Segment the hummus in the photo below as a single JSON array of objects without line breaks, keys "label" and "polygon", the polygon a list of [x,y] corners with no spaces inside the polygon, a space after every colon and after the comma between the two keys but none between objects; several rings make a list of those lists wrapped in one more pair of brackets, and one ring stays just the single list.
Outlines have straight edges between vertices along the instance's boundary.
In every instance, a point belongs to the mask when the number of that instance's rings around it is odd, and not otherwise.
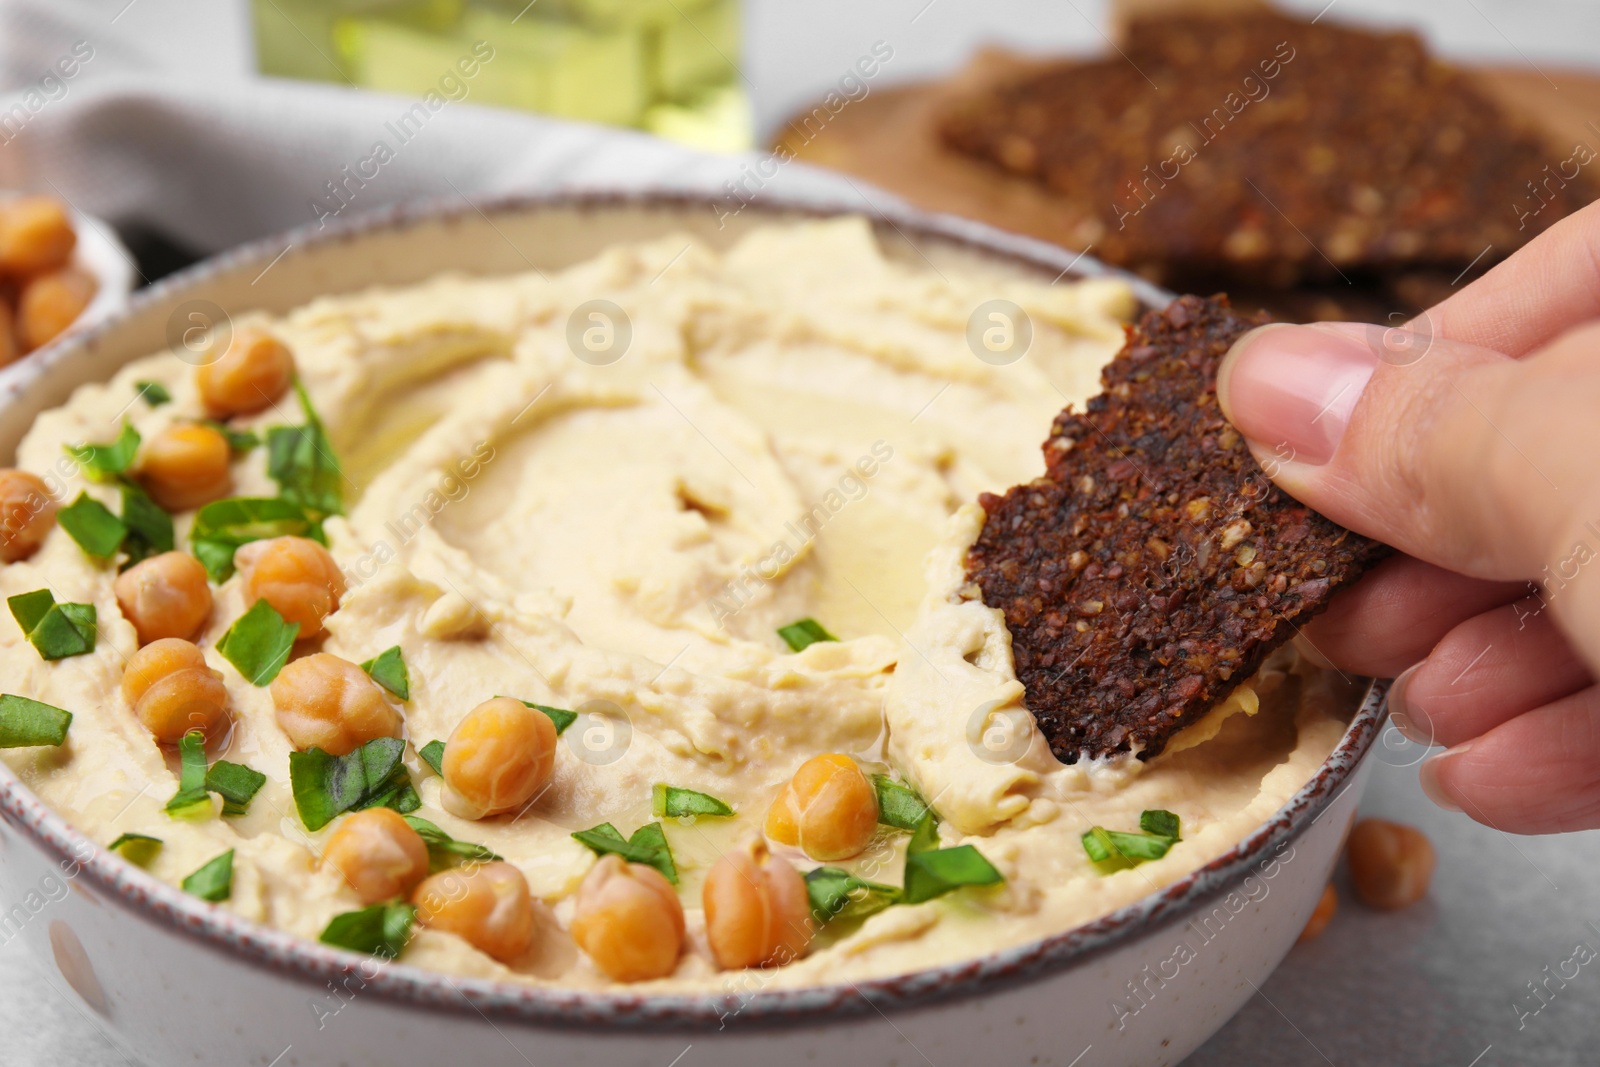
[{"label": "hummus", "polygon": [[[1003,621],[965,586],[962,558],[983,522],[974,498],[1042,474],[1039,446],[1058,408],[1091,397],[1135,303],[1114,280],[1048,284],[978,263],[910,265],[889,259],[861,219],[762,228],[721,253],[685,237],[621,247],[559,273],[487,278],[445,276],[417,287],[324,298],[282,317],[240,317],[283,339],[345,465],[347,515],[326,522],[328,542],[350,586],[320,648],[358,663],[398,644],[410,674],[405,760],[428,818],[459,839],[484,844],[521,869],[543,907],[535,950],[508,967],[448,933],[419,928],[404,961],[453,973],[598,988],[610,984],[567,936],[574,890],[597,857],[570,834],[609,821],[626,834],[650,820],[651,786],[662,782],[726,800],[735,818],[664,821],[688,921],[688,947],[675,973],[642,989],[746,989],[750,979],[716,971],[705,942],[699,892],[706,870],[735,837],[759,828],[772,798],[806,758],[843,751],[916,787],[939,812],[942,844],[973,843],[1006,879],[823,930],[808,957],[760,976],[764,987],[853,981],[961,960],[1073,927],[1160,888],[1232,847],[1309,779],[1342,734],[1349,701],[1322,676],[1284,653],[1158,759],[1057,764],[1026,712]],[[37,794],[101,844],[133,831],[165,842],[149,869],[174,885],[224,849],[236,850],[230,910],[311,938],[360,902],[317,855],[332,827],[308,834],[295,811],[285,738],[266,689],[249,684],[214,646],[245,607],[237,576],[221,586],[200,643],[226,683],[233,726],[218,755],[268,775],[245,816],[179,821],[162,810],[178,788],[177,757],[141,728],[117,688],[137,642],[112,593],[115,566],[94,561],[58,528],[30,560],[0,568],[0,596],[40,589],[98,608],[99,642],[93,653],[46,663],[8,615],[0,619],[2,688],[73,712],[63,747],[8,750],[4,758]],[[415,753],[481,701],[500,693],[581,713],[559,742],[553,785],[523,815],[466,822],[441,806],[441,781]],[[201,416],[191,365],[165,352],[140,360],[39,418],[20,448],[17,466],[44,476],[63,503],[85,491],[116,508],[114,492],[77,472],[62,446],[111,439],[126,418],[148,439],[172,422]],[[1091,865],[1079,837],[1093,825],[1133,831],[1149,807],[1178,813],[1184,838],[1162,858],[1107,876]],[[995,299],[1024,309],[1033,332],[1025,358],[1002,365],[975,357],[967,336],[972,309]],[[866,853],[839,865],[875,881],[899,884],[907,834],[883,828]],[[236,495],[275,496],[260,448],[235,462]],[[809,616],[840,637],[792,653],[775,631]],[[301,423],[291,397],[240,428]],[[151,380],[173,396],[160,407],[132,399]],[[819,865],[796,850],[777,848],[803,871]],[[180,548],[192,514],[177,515]]]}]

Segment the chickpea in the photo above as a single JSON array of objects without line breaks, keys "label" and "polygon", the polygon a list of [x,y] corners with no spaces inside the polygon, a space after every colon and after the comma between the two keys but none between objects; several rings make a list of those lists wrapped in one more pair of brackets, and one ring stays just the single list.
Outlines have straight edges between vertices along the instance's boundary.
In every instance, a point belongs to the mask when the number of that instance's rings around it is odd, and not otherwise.
[{"label": "chickpea", "polygon": [[875,789],[851,757],[838,753],[816,756],[802,765],[769,810],[765,826],[768,837],[782,844],[799,845],[813,860],[830,861],[849,858],[864,850],[874,835],[879,815]]},{"label": "chickpea", "polygon": [[286,621],[300,623],[298,638],[304,640],[322,632],[326,616],[335,611],[346,588],[344,576],[328,550],[315,541],[303,537],[284,536],[247,543],[236,551],[235,564],[241,576],[247,604],[265,599]]},{"label": "chickpea", "polygon": [[553,774],[557,735],[550,717],[514,698],[498,697],[479,704],[464,717],[447,740],[441,767],[446,786],[443,802],[446,809],[463,818],[477,819],[520,808],[538,793]]},{"label": "chickpea", "polygon": [[124,615],[134,625],[141,645],[165,638],[192,638],[210,616],[212,596],[204,567],[193,557],[183,552],[171,551],[148,558],[124,571],[114,582],[114,593]]},{"label": "chickpea", "polygon": [[16,327],[16,319],[14,311],[9,301],[0,296],[0,366],[5,366],[15,361],[21,354]]},{"label": "chickpea", "polygon": [[196,372],[196,383],[203,403],[210,413],[219,418],[259,412],[269,407],[285,394],[293,379],[295,368],[292,355],[283,343],[259,329],[245,328],[234,333],[226,350],[217,358],[200,366]]},{"label": "chickpea", "polygon": [[1427,837],[1413,827],[1383,820],[1369,819],[1358,823],[1351,831],[1347,847],[1347,853],[1354,892],[1363,903],[1378,910],[1393,910],[1406,907],[1420,900],[1427,892],[1436,861],[1435,851]]},{"label": "chickpea", "polygon": [[41,479],[29,472],[0,467],[0,562],[10,563],[28,558],[38,549],[53,526],[58,505]]},{"label": "chickpea", "polygon": [[608,977],[624,983],[665,977],[675,971],[685,936],[685,923],[682,905],[671,883],[653,867],[628,863],[616,855],[605,855],[592,868],[578,890],[571,932],[576,942]]},{"label": "chickpea", "polygon": [[753,835],[718,859],[708,873],[702,895],[707,937],[716,962],[724,969],[786,964],[805,954],[814,930],[805,880],[787,861],[770,853],[764,841]]},{"label": "chickpea", "polygon": [[0,271],[14,275],[32,275],[62,267],[68,260],[76,245],[76,237],[66,207],[55,198],[31,196],[22,197],[0,204]]},{"label": "chickpea", "polygon": [[429,859],[427,846],[419,833],[398,813],[388,808],[369,808],[346,817],[326,841],[322,861],[339,871],[365,905],[407,896],[429,873]]},{"label": "chickpea", "polygon": [[425,879],[412,895],[418,921],[427,927],[453,933],[498,961],[510,962],[527,952],[533,939],[535,918],[533,904],[526,880],[518,869],[503,860],[449,869]]},{"label": "chickpea", "polygon": [[138,469],[140,480],[155,501],[164,509],[175,512],[189,510],[228,495],[231,489],[231,449],[226,438],[213,427],[200,424],[175,424],[144,443]]},{"label": "chickpea", "polygon": [[1330,883],[1325,888],[1305,926],[1296,941],[1300,943],[1310,942],[1320,936],[1332,920],[1337,910],[1338,896],[1334,886]]},{"label": "chickpea", "polygon": [[49,343],[71,326],[92,300],[99,285],[93,275],[77,267],[67,267],[58,271],[37,276],[25,285],[18,300],[17,332],[23,348],[30,351]]},{"label": "chickpea", "polygon": [[200,730],[210,737],[225,719],[227,694],[221,673],[209,667],[201,650],[191,642],[178,638],[163,638],[147,644],[128,659],[121,682],[123,696],[139,720],[160,743],[176,744],[191,730]]},{"label": "chickpea", "polygon": [[315,747],[336,756],[345,755],[374,738],[401,736],[401,717],[379,686],[358,665],[328,653],[317,653],[289,662],[269,685],[278,723],[296,749],[304,750]]}]

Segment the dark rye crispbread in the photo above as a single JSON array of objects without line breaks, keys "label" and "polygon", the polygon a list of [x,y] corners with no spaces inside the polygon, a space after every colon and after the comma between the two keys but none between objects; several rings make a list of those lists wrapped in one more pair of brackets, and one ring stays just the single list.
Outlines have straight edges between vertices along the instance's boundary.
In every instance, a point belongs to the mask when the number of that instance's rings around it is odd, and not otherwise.
[{"label": "dark rye crispbread", "polygon": [[1470,266],[1481,271],[1600,194],[1590,151],[1556,151],[1498,109],[1468,76],[1431,58],[1416,35],[1310,22],[1270,12],[1171,15],[1132,22],[1118,56],[1056,64],[953,104],[940,129],[948,146],[1032,181],[1099,220],[1098,236],[1081,238],[1099,257],[1175,287],[1244,282],[1261,289],[1332,280],[1339,285],[1434,269],[1451,279]]},{"label": "dark rye crispbread", "polygon": [[1080,414],[1061,412],[1044,447],[1048,473],[1033,483],[979,498],[987,520],[967,559],[968,578],[981,590],[984,603],[1004,612],[1027,705],[1062,762],[1134,750],[1144,759],[1160,753],[1173,734],[1199,720],[1328,603],[1330,595],[1388,553],[1387,547],[1338,526],[1275,488],[1218,407],[1214,380],[1220,360],[1236,338],[1262,320],[1235,314],[1224,296],[1207,299],[1188,296],[1130,326],[1127,345],[1102,373],[1104,391]]}]

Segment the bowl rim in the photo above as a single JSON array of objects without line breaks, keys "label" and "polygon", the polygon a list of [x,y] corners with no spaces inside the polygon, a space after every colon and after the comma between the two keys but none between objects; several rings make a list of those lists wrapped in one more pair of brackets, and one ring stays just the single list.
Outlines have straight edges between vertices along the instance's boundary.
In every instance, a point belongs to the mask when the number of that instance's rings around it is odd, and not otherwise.
[{"label": "bowl rim", "polygon": [[[991,995],[1067,970],[1189,916],[1274,859],[1312,826],[1344,790],[1370,751],[1386,714],[1387,680],[1373,680],[1340,741],[1314,775],[1273,815],[1226,852],[1167,886],[1086,924],[968,959],[887,977],[815,986],[747,991],[666,992],[590,991],[448,974],[326,946],[200,900],[134,866],[85,835],[36,797],[7,765],[0,761],[0,818],[93,884],[134,917],[181,934],[212,951],[317,986],[358,973],[366,994],[401,1005],[553,1029],[610,1029],[630,1033],[721,1030],[735,1016],[743,1028],[787,1028]],[[126,306],[38,354],[44,358],[0,371],[0,385],[9,392],[111,335],[126,319],[209,278],[281,255],[286,242],[298,250],[479,214],[486,217],[535,211],[716,210],[725,203],[707,194],[627,191],[572,192],[408,201],[321,227],[312,225],[247,243],[171,275],[134,294]],[[1014,264],[1083,277],[1117,277],[1128,281],[1145,305],[1161,307],[1172,294],[1083,255],[966,219],[904,207],[858,206],[767,196],[744,206],[775,218],[857,215],[894,230],[915,247],[911,234],[965,247]]]}]

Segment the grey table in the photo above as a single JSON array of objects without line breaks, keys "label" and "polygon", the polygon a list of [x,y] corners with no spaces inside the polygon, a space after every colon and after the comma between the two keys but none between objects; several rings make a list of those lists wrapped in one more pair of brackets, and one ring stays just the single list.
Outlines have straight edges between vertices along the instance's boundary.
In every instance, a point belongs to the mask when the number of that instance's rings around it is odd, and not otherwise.
[{"label": "grey table", "polygon": [[[1417,1067],[1495,1067],[1594,1064],[1600,1002],[1600,957],[1567,980],[1551,979],[1582,944],[1600,952],[1596,883],[1600,883],[1600,832],[1541,838],[1512,837],[1436,809],[1423,797],[1416,783],[1415,745],[1381,748],[1363,813],[1411,822],[1430,834],[1441,855],[1430,898],[1413,908],[1393,915],[1370,912],[1353,902],[1341,875],[1341,910],[1320,940],[1296,947],[1256,997],[1188,1062],[1188,1067],[1413,1065]],[[57,982],[46,982],[27,952],[15,944],[0,949],[0,1033],[5,1034],[4,1067],[116,1067],[127,1064]],[[1542,981],[1543,999],[1536,999],[1527,983]]]}]

